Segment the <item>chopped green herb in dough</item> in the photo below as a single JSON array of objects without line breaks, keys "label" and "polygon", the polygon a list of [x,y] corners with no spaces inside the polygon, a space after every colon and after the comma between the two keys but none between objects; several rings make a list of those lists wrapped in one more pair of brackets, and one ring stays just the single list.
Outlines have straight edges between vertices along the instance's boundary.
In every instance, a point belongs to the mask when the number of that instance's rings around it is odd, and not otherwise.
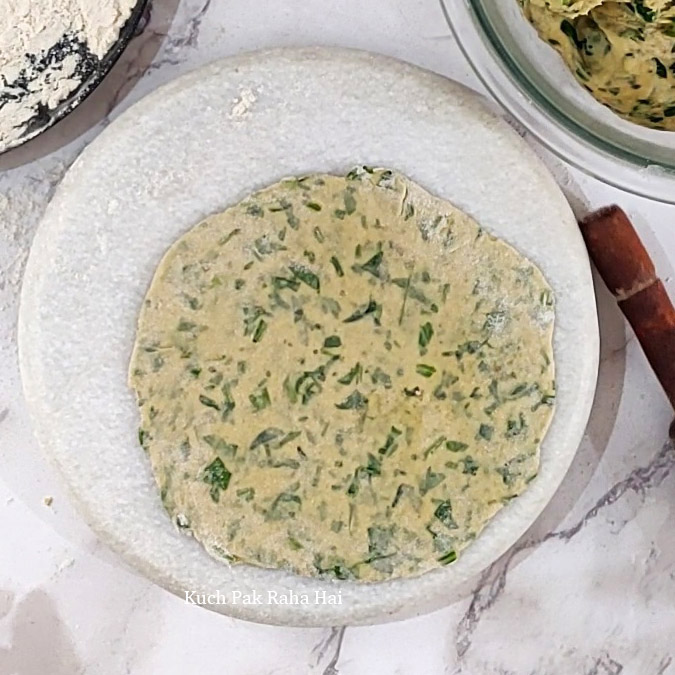
[{"label": "chopped green herb in dough", "polygon": [[211,498],[215,502],[219,502],[220,498],[220,492],[227,490],[232,475],[225,466],[223,462],[220,458],[216,458],[213,462],[206,467],[203,472],[203,481],[211,486],[209,493]]}]

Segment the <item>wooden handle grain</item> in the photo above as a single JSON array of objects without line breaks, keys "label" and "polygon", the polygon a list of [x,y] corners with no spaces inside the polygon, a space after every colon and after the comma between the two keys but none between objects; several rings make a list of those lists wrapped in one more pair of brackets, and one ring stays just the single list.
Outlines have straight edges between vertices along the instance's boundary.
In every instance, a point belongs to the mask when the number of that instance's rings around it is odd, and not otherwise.
[{"label": "wooden handle grain", "polygon": [[[620,308],[631,325],[656,375],[663,387],[671,403],[675,409],[675,309],[662,282],[658,279],[654,265],[650,257],[628,217],[618,206],[611,206],[592,213],[581,221],[580,225],[590,256],[604,281],[617,300]],[[671,436],[675,435],[675,422],[671,428]]]},{"label": "wooden handle grain", "polygon": [[657,278],[654,264],[627,216],[618,206],[610,206],[594,212],[581,221],[580,225],[589,253],[608,288],[620,302],[654,283]]}]

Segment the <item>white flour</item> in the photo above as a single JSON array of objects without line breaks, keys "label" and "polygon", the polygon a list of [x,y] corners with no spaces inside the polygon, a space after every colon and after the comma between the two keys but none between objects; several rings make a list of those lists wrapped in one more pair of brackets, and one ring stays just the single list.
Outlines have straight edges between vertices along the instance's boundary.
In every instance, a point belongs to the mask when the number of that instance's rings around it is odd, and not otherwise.
[{"label": "white flour", "polygon": [[240,90],[240,95],[238,98],[234,99],[232,108],[228,117],[231,119],[240,119],[248,117],[257,99],[256,91],[250,88],[244,88]]},{"label": "white flour", "polygon": [[67,36],[68,42],[86,43],[88,50],[98,58],[102,58],[113,45],[138,0],[0,0],[0,153],[24,135],[28,123],[41,107],[54,108],[81,84],[83,75],[79,68],[82,58],[76,51],[68,48],[58,56],[53,48]]}]

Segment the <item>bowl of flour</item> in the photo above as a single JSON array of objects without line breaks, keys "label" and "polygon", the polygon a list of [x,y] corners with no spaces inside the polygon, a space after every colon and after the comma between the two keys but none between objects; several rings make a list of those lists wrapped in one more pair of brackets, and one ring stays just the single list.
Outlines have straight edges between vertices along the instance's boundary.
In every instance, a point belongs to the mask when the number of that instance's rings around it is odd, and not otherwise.
[{"label": "bowl of flour", "polygon": [[98,86],[122,53],[133,35],[146,7],[147,0],[110,0],[104,3],[99,0],[0,0],[0,15],[3,19],[0,29],[0,154],[20,145],[34,137],[67,115]]}]

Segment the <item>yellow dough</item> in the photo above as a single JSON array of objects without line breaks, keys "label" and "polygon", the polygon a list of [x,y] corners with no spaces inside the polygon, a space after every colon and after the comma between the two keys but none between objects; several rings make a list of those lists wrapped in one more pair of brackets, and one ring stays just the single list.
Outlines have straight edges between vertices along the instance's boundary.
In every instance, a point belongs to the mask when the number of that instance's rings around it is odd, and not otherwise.
[{"label": "yellow dough", "polygon": [[373,581],[419,574],[452,562],[506,503],[518,495],[537,474],[540,445],[552,417],[555,394],[552,352],[553,294],[540,271],[508,245],[486,233],[467,215],[393,171],[361,167],[342,177],[323,174],[285,180],[198,224],[171,247],[160,264],[142,307],[130,370],[130,384],[137,394],[141,417],[140,441],[149,455],[164,505],[178,527],[191,532],[212,554],[230,562],[286,569],[302,575]]},{"label": "yellow dough", "polygon": [[657,129],[675,130],[675,3],[668,0],[609,1],[601,0],[519,0],[528,19],[536,28],[540,36],[557,50],[580,83],[599,101],[632,122]]}]

